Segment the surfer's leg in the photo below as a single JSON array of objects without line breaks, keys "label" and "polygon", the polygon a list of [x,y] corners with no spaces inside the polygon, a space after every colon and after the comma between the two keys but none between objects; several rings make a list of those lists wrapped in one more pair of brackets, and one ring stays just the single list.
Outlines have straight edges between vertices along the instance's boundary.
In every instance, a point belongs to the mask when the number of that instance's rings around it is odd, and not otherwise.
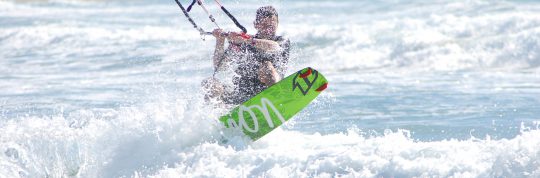
[{"label": "surfer's leg", "polygon": [[225,89],[223,85],[217,79],[213,78],[210,78],[203,80],[201,84],[205,95],[205,100],[215,99],[220,100],[222,99],[224,92],[225,94]]},{"label": "surfer's leg", "polygon": [[231,90],[226,90],[222,96],[222,99],[225,104],[230,104],[237,105],[242,103],[243,102],[242,97],[237,91]]}]

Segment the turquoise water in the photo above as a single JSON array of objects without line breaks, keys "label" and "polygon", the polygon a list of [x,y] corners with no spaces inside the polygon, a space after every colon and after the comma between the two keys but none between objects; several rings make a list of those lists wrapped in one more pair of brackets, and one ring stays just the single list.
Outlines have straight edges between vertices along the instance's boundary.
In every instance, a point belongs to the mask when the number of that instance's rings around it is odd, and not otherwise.
[{"label": "turquoise water", "polygon": [[[213,119],[221,115],[224,110],[207,106],[202,99],[199,82],[212,75],[211,58],[214,42],[210,36],[203,41],[180,12],[174,1],[70,1],[26,2],[0,1],[0,177],[191,177],[195,176],[226,177],[459,177],[540,177],[540,133],[540,4],[534,1],[227,1],[223,2],[253,34],[252,21],[256,7],[269,4],[274,5],[280,13],[279,33],[289,37],[294,45],[288,73],[310,66],[317,69],[330,80],[329,88],[311,105],[284,126],[255,143],[247,143],[238,138],[227,145],[216,143],[224,130]],[[218,23],[226,30],[238,30],[209,0],[206,5],[216,15]],[[207,30],[214,28],[199,7],[192,13],[197,22]],[[230,81],[230,73],[224,72],[218,76],[225,81]]]}]

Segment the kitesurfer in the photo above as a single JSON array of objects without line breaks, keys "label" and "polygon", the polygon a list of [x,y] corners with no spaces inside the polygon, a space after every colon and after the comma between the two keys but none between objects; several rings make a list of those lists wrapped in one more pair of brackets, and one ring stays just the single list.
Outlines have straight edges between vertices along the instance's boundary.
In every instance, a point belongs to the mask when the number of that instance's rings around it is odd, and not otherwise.
[{"label": "kitesurfer", "polygon": [[[232,67],[236,74],[233,79],[233,87],[227,87],[221,82],[213,77],[205,80],[202,83],[206,100],[215,99],[227,104],[240,104],[282,79],[288,63],[290,48],[290,41],[282,36],[277,36],[276,33],[279,23],[278,14],[275,8],[271,6],[265,6],[259,8],[256,13],[256,17],[254,22],[254,26],[257,31],[256,35],[249,37],[241,33],[230,32],[226,33],[220,29],[215,29],[212,34],[216,39],[216,44],[213,58],[213,62],[215,70],[222,70]],[[229,43],[225,49],[225,42]]]}]

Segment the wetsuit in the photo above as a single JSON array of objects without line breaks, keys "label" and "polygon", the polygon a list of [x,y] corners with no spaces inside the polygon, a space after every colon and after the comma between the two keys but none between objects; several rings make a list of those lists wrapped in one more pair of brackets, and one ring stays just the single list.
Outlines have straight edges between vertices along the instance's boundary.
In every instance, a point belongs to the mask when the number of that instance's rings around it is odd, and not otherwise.
[{"label": "wetsuit", "polygon": [[[236,75],[233,79],[234,88],[233,91],[229,91],[223,99],[225,103],[234,104],[241,104],[268,87],[259,80],[258,73],[260,66],[263,62],[270,61],[282,79],[289,59],[290,45],[290,41],[280,36],[276,36],[270,40],[276,41],[280,45],[281,49],[275,52],[267,52],[257,49],[252,44],[230,45],[226,51],[224,56],[232,56],[235,62],[237,67],[235,70]],[[253,37],[257,39],[257,36]]]}]

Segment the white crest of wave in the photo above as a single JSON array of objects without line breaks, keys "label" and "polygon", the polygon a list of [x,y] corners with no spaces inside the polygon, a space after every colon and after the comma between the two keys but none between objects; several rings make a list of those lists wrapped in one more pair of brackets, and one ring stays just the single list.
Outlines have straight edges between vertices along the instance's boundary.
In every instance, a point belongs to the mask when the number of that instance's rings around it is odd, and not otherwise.
[{"label": "white crest of wave", "polygon": [[289,131],[283,131],[279,129],[246,149],[237,149],[212,143],[206,143],[185,150],[179,153],[180,161],[170,168],[165,168],[153,177],[205,177],[209,176],[230,177],[334,177],[338,176],[351,177],[536,177],[540,176],[540,130],[527,131],[512,139],[492,140],[488,139],[449,140],[430,142],[421,142],[413,140],[405,129],[394,132],[389,131],[384,136],[367,138],[361,135],[358,130],[352,129],[347,133],[326,135],[310,135]]},{"label": "white crest of wave", "polygon": [[[146,172],[154,172],[154,169],[167,164],[174,164],[179,159],[176,153],[198,144],[209,141],[214,141],[219,135],[215,121],[209,119],[218,117],[213,113],[205,110],[212,110],[201,105],[198,100],[179,100],[175,102],[164,99],[139,106],[127,107],[115,109],[99,109],[71,111],[52,116],[35,117],[31,116],[8,120],[0,123],[0,177],[115,177],[131,174],[135,171]],[[167,98],[172,96],[162,96]]]}]

